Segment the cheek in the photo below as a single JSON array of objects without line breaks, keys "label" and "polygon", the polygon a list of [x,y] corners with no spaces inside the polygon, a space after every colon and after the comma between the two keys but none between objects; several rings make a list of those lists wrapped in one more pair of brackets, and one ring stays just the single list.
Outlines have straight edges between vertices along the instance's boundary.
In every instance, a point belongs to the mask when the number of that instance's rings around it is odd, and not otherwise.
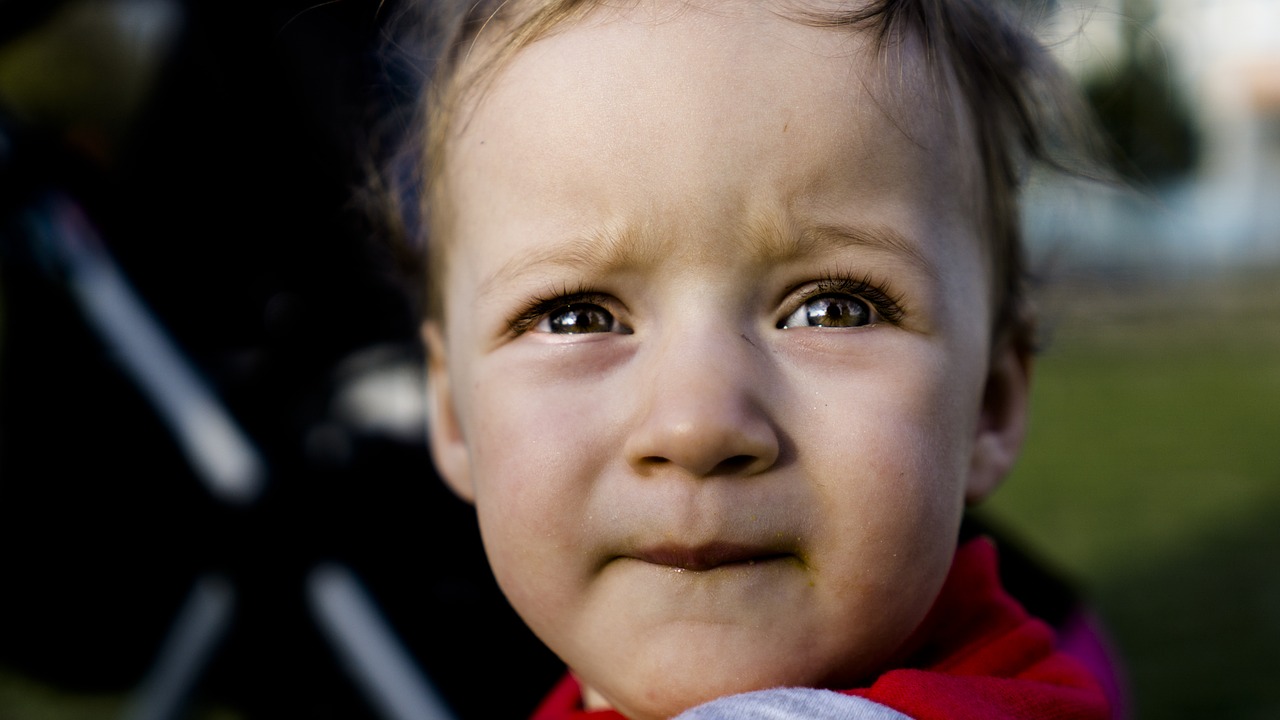
[{"label": "cheek", "polygon": [[575,588],[587,580],[572,556],[589,546],[581,519],[587,511],[594,487],[591,481],[607,461],[611,422],[599,397],[581,386],[569,387],[528,377],[509,368],[478,369],[484,380],[473,386],[471,419],[466,428],[476,488],[476,506],[486,550],[500,586],[534,629],[541,630],[542,608],[569,601]]},{"label": "cheek", "polygon": [[[835,553],[842,547],[856,547],[875,567],[900,568],[903,558],[928,558],[926,576],[950,549],[963,506],[965,482],[973,451],[980,377],[976,362],[955,362],[959,355],[941,344],[926,345],[912,340],[908,352],[895,352],[896,363],[869,363],[860,378],[821,390],[821,401],[796,420],[811,440],[797,442],[810,447],[806,475],[830,479],[820,485],[821,506],[832,509],[821,516],[830,528]],[[810,371],[800,378],[822,377],[823,373]]]},{"label": "cheek", "polygon": [[[981,389],[985,375],[979,353],[938,342],[918,342],[910,338],[899,351],[886,354],[894,360],[871,360],[848,381],[836,387],[815,387],[813,394],[822,397],[822,411],[817,418],[805,420],[815,434],[826,433],[832,441],[822,444],[832,451],[846,453],[863,465],[871,465],[869,475],[906,490],[921,484],[946,484],[963,481],[975,435]],[[820,380],[825,373],[811,372],[806,375]]]},{"label": "cheek", "polygon": [[866,557],[875,558],[888,569],[903,559],[931,556],[948,548],[963,507],[964,489],[970,446],[964,439],[968,423],[961,417],[949,417],[928,401],[926,392],[919,397],[905,397],[896,393],[868,423],[859,437],[860,447],[829,459],[840,464],[854,477],[855,487],[830,488],[827,505],[842,508],[842,512],[830,521],[842,528],[834,533],[844,543],[860,546]]},{"label": "cheek", "polygon": [[484,378],[473,386],[476,412],[470,417],[468,438],[482,491],[496,491],[502,504],[544,510],[551,500],[571,502],[587,488],[577,486],[576,479],[606,460],[614,420],[610,416],[612,410],[603,390],[586,378],[579,382],[567,382],[505,363],[503,367],[480,368],[476,376]]},{"label": "cheek", "polygon": [[[835,392],[827,391],[825,412],[809,414],[810,432],[825,428],[829,439],[813,446],[822,449],[801,463],[821,463],[823,467],[807,466],[805,474],[826,479],[820,486],[813,536],[822,539],[811,560],[829,605],[825,616],[834,619],[829,630],[843,648],[856,647],[878,662],[894,651],[926,614],[950,566],[963,505],[965,474],[971,449],[973,421],[963,410],[973,393],[956,391],[968,385],[970,377],[955,378],[950,371],[973,374],[941,361],[947,356],[916,352],[909,361],[884,366]],[[845,667],[866,669],[867,655],[849,659]],[[856,681],[857,677],[837,677],[836,682]]]}]

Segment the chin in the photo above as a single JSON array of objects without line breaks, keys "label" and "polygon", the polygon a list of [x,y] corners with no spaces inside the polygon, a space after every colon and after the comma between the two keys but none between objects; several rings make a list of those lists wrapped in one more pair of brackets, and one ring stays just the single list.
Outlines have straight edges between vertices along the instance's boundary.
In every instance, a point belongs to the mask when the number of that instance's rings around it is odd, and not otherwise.
[{"label": "chin", "polygon": [[708,684],[698,688],[677,689],[669,687],[647,688],[635,693],[630,693],[609,705],[622,714],[630,720],[666,720],[684,711],[715,699],[744,692],[778,686],[768,685],[758,687],[733,685],[721,687],[714,684]]},{"label": "chin", "polygon": [[[799,663],[790,661],[783,653],[767,654],[760,662],[747,664],[693,660],[665,665],[660,671],[628,673],[625,679],[649,678],[637,684],[624,682],[600,694],[612,707],[631,720],[664,720],[703,703],[730,695],[777,687],[826,687],[817,675],[806,673]],[[730,653],[718,656],[742,659],[740,654]]]}]

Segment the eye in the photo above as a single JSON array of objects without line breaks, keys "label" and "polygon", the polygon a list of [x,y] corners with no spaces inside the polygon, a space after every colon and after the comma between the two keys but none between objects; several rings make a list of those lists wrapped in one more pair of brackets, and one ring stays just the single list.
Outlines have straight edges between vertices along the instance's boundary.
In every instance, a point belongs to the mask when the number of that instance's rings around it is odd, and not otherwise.
[{"label": "eye", "polygon": [[587,289],[553,289],[541,297],[535,297],[508,320],[508,336],[514,338],[529,332],[556,335],[602,334],[606,333],[629,334],[633,331],[618,319],[615,313],[626,308],[615,296]]},{"label": "eye", "polygon": [[598,305],[587,303],[574,303],[549,311],[538,324],[537,329],[543,332],[563,334],[595,333],[608,332],[614,328],[615,321],[611,313]]},{"label": "eye", "polygon": [[584,302],[573,302],[552,309],[546,312],[536,325],[536,331],[557,334],[575,334],[621,332],[630,332],[620,324],[609,311],[597,304]]},{"label": "eye", "polygon": [[839,272],[794,288],[787,293],[790,299],[784,306],[795,307],[776,325],[780,329],[812,327],[817,328],[857,328],[886,323],[899,326],[905,316],[901,299],[889,287],[883,279],[878,280],[867,275]]},{"label": "eye", "polygon": [[839,293],[826,293],[809,298],[779,324],[779,328],[811,327],[832,328],[845,328],[860,327],[872,324],[875,319],[875,313],[867,302],[858,297]]}]

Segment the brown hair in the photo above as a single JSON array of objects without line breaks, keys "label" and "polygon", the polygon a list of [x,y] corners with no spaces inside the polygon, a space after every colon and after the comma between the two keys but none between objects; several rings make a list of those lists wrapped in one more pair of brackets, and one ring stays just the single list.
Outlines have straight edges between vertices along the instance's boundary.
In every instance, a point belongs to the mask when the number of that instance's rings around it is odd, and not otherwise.
[{"label": "brown hair", "polygon": [[[877,53],[909,36],[921,40],[931,70],[951,72],[972,120],[986,189],[984,214],[994,273],[995,341],[1009,340],[1028,352],[1034,344],[1034,318],[1027,296],[1026,268],[1018,207],[1018,192],[1029,161],[1041,161],[1066,171],[1084,175],[1092,146],[1090,126],[1069,81],[1027,29],[1028,22],[1000,9],[994,0],[871,0],[840,10],[806,8],[796,13],[795,20],[809,25],[872,33]],[[449,223],[441,180],[447,142],[460,107],[515,54],[532,43],[601,5],[601,0],[444,0],[425,4],[428,15],[416,24],[417,40],[434,50],[421,71],[428,79],[389,175],[392,186],[381,188],[397,221],[398,234],[425,258],[427,273],[417,267],[427,316],[439,320],[444,312],[439,280],[443,275]],[[483,58],[470,58],[482,33],[500,35],[500,43],[485,43]],[[1075,150],[1081,161],[1064,160],[1072,155]]]}]

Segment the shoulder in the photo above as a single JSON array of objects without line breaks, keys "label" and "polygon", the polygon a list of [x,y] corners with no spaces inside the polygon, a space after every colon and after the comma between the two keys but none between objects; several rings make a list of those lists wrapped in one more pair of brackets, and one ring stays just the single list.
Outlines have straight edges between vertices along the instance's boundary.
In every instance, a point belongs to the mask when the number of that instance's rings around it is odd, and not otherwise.
[{"label": "shoulder", "polygon": [[910,720],[910,717],[888,707],[863,698],[826,690],[803,688],[780,688],[739,694],[718,699],[685,711],[672,720]]}]

